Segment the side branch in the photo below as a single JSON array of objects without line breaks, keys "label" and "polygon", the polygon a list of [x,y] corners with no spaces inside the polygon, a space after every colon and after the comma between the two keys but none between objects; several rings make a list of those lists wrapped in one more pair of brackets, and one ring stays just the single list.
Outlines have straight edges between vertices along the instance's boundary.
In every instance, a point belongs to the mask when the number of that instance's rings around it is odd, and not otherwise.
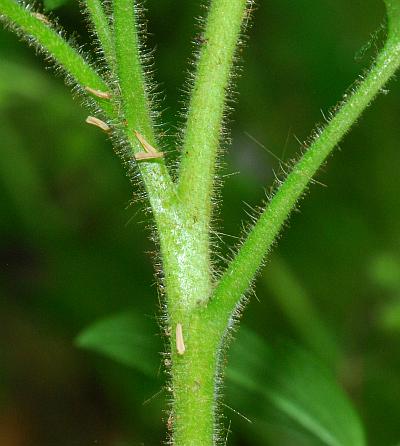
[{"label": "side branch", "polygon": [[[140,45],[137,27],[136,7],[131,0],[113,0],[114,35],[117,71],[121,96],[123,116],[126,125],[125,130],[126,135],[134,154],[138,154],[143,152],[142,144],[136,135],[140,134],[151,147],[158,147],[153,126],[151,113],[152,113],[140,55]],[[175,188],[168,171],[163,158],[158,158],[140,163],[139,167],[159,229],[163,231],[163,226],[168,230],[168,223],[165,219],[169,213],[168,208],[175,195]]]},{"label": "side branch", "polygon": [[[87,87],[107,92],[108,88],[103,80],[81,55],[71,46],[61,36],[50,24],[42,20],[36,16],[29,10],[14,0],[2,0],[0,3],[0,17],[7,23],[14,26],[29,37],[33,38],[38,48],[51,56],[59,66],[79,84],[82,88]],[[112,105],[106,100],[99,98],[95,98],[99,105],[109,116],[113,115]]]},{"label": "side branch", "polygon": [[188,217],[200,223],[199,228],[201,232],[199,236],[208,236],[212,202],[212,193],[217,152],[221,133],[221,128],[228,85],[239,35],[246,8],[247,0],[212,0],[205,31],[201,39],[202,43],[196,75],[190,101],[181,160],[179,185],[178,192],[187,209]]},{"label": "side branch", "polygon": [[221,278],[208,309],[221,325],[221,329],[227,325],[231,316],[240,302],[243,295],[249,288],[266,255],[270,250],[285,221],[306,189],[308,184],[318,169],[341,139],[345,135],[378,93],[400,66],[400,39],[389,38],[370,71],[326,127],[314,141],[306,152],[294,167],[263,212]]},{"label": "side branch", "polygon": [[[109,88],[106,83],[74,47],[70,45],[60,34],[57,30],[52,28],[50,23],[44,20],[29,9],[23,6],[14,0],[1,0],[0,5],[0,18],[7,24],[14,27],[22,34],[28,38],[33,40],[38,49],[49,55],[82,89],[90,93],[91,97],[104,112],[108,119],[115,122],[118,117],[116,110],[116,102],[110,100],[108,92]],[[172,182],[163,161],[143,163],[139,166],[150,197],[154,197],[152,206],[156,213],[163,210],[160,200],[165,200],[165,196],[172,191]],[[138,114],[136,120],[132,119],[132,113],[135,109],[137,89],[133,89],[133,95],[127,91],[131,77],[127,76],[121,84],[125,98],[124,104],[129,104],[126,115],[129,119],[127,127],[123,129],[131,143],[134,151],[140,151],[140,144],[132,130],[140,130],[154,143],[154,139],[151,127],[151,121],[146,107],[141,107],[142,114]],[[129,59],[126,51],[124,52],[123,73],[128,72],[124,63]],[[124,39],[128,41],[132,28],[127,31],[126,27]],[[109,36],[108,31],[103,29],[106,33],[104,36],[106,47]],[[132,102],[132,96],[136,98]]]},{"label": "side branch", "polygon": [[115,60],[115,56],[113,39],[108,18],[104,10],[100,0],[86,0],[86,5],[94,30],[96,34],[105,58],[107,62],[110,69],[114,69]]}]

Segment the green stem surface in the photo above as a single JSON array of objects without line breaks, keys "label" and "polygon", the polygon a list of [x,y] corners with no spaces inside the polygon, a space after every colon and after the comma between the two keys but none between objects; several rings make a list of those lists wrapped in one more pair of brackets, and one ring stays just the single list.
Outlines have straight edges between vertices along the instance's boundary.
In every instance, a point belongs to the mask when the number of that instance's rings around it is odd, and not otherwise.
[{"label": "green stem surface", "polygon": [[[160,243],[167,297],[168,324],[171,329],[171,380],[173,396],[172,419],[173,423],[172,444],[176,446],[214,446],[218,441],[217,403],[220,375],[220,357],[224,337],[232,321],[232,316],[288,217],[319,167],[400,65],[400,0],[386,0],[389,18],[388,41],[365,78],[342,105],[337,113],[300,159],[263,212],[213,291],[209,238],[216,159],[221,133],[224,109],[235,52],[248,0],[213,0],[210,7],[191,98],[184,140],[178,185],[173,183],[163,158],[139,162],[139,168],[156,222]],[[133,162],[134,154],[144,151],[134,132],[139,131],[151,146],[158,147],[152,116],[152,105],[141,56],[135,3],[131,0],[113,0],[113,31],[110,27],[99,0],[87,0],[88,7],[107,60],[115,63],[120,93],[110,101],[94,97],[109,119],[115,122],[130,144],[129,162]],[[14,0],[0,0],[0,15],[27,35],[33,37],[39,48],[46,51],[82,87],[108,91],[107,84],[79,53],[64,40],[56,30]],[[182,337],[177,344],[175,336],[178,323],[182,328]],[[315,320],[314,315],[299,301],[307,311],[305,321]]]},{"label": "green stem surface", "polygon": [[[134,153],[143,152],[144,150],[134,132],[139,131],[152,146],[157,147],[157,142],[153,128],[150,104],[140,54],[140,44],[137,29],[135,5],[131,0],[114,0],[113,4],[116,57],[119,85],[122,100],[123,118],[126,124],[125,132]],[[139,170],[142,175],[156,221],[160,225],[159,232],[169,231],[170,222],[168,218],[175,193],[175,189],[163,159],[157,159],[139,163]]]},{"label": "green stem surface", "polygon": [[[214,325],[204,312],[204,304],[208,302],[212,291],[212,275],[210,263],[209,235],[216,160],[220,137],[226,96],[237,44],[246,8],[247,0],[212,0],[206,26],[202,39],[202,45],[188,113],[178,184],[179,209],[182,214],[176,233],[179,234],[173,255],[176,259],[175,268],[171,270],[173,259],[164,266],[167,282],[168,308],[172,334],[171,340],[173,405],[173,446],[209,446],[217,444],[217,406],[219,351],[224,330]],[[175,342],[175,331],[178,323],[182,325],[185,354],[179,354]]]},{"label": "green stem surface", "polygon": [[[165,284],[167,289],[169,311],[175,313],[180,309],[187,307],[186,302],[195,294],[193,284],[198,276],[197,270],[196,253],[193,247],[194,234],[188,234],[189,230],[176,193],[175,187],[169,175],[164,160],[160,158],[139,163],[139,170],[143,177],[152,210],[156,221],[161,248]],[[116,59],[119,83],[122,99],[123,118],[126,122],[125,133],[135,153],[144,151],[134,132],[139,131],[152,146],[157,147],[157,141],[152,120],[150,102],[141,59],[139,38],[137,30],[137,12],[131,0],[114,0],[113,4]]]},{"label": "green stem surface", "polygon": [[[84,88],[87,87],[104,91],[108,90],[107,85],[97,73],[79,53],[79,52],[67,43],[59,33],[48,24],[41,20],[28,9],[22,6],[14,0],[1,0],[0,5],[0,14],[25,34],[34,39],[36,44],[41,50],[46,52],[64,69],[66,73],[72,77],[74,81]],[[98,98],[94,98],[107,114],[113,115],[112,105],[106,100]]]},{"label": "green stem surface", "polygon": [[[205,30],[201,38],[201,46],[197,70],[190,101],[181,159],[178,192],[185,209],[187,220],[196,233],[196,252],[203,260],[201,267],[201,274],[211,277],[210,270],[210,259],[209,238],[216,159],[222,128],[222,123],[226,98],[237,44],[247,4],[247,0],[215,0],[211,2]],[[211,290],[211,282],[209,282],[201,297],[201,301],[205,302],[209,299]]]},{"label": "green stem surface", "polygon": [[[218,432],[216,428],[217,412],[218,373],[220,342],[219,331],[214,330],[212,323],[202,311],[197,311],[184,318],[182,325],[186,351],[183,355],[179,355],[173,349],[172,385],[173,391],[173,406],[172,415],[174,423],[173,434],[173,446],[210,446],[215,445]],[[174,330],[176,326],[175,319],[172,317]],[[175,331],[172,332],[173,342],[175,341]]]},{"label": "green stem surface", "polygon": [[113,39],[108,18],[104,11],[103,7],[100,0],[86,0],[86,4],[94,30],[95,31],[102,49],[105,58],[111,70],[115,65],[115,55]]}]

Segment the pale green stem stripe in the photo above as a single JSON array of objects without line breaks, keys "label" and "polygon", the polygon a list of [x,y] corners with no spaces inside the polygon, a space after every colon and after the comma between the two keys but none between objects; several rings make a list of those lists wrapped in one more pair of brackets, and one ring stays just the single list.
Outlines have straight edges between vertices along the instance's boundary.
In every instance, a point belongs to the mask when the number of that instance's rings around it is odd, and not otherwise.
[{"label": "pale green stem stripe", "polygon": [[[107,87],[105,83],[96,72],[81,55],[62,38],[60,34],[49,25],[38,18],[29,10],[20,5],[14,0],[1,0],[0,5],[0,15],[15,25],[22,31],[29,36],[34,38],[38,46],[49,54],[77,83],[83,87],[89,87],[107,92]],[[98,98],[94,98],[105,111],[108,115],[113,115],[112,106],[108,101]]]},{"label": "pale green stem stripe", "polygon": [[252,229],[235,257],[231,262],[221,278],[209,307],[209,311],[221,322],[221,330],[228,321],[244,293],[248,290],[255,275],[289,215],[304,192],[313,176],[334,148],[367,107],[398,68],[400,64],[400,44],[398,39],[389,39],[367,76],[358,86],[318,137],[314,141],[293,169],[265,209]]},{"label": "pale green stem stripe", "polygon": [[112,34],[110,28],[110,24],[107,16],[106,15],[100,0],[86,0],[86,4],[90,17],[92,23],[100,44],[105,58],[110,68],[113,69],[115,64],[115,54]]}]

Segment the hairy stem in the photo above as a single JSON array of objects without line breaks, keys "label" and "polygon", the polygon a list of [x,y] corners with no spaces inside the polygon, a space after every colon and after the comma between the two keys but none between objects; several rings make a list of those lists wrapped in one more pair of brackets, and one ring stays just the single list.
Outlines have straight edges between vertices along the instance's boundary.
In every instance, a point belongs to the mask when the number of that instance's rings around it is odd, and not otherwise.
[{"label": "hairy stem", "polygon": [[377,58],[375,63],[367,75],[344,103],[338,112],[311,145],[287,177],[265,209],[241,246],[236,256],[231,262],[221,278],[209,307],[210,317],[223,318],[227,324],[244,293],[249,289],[256,273],[266,255],[269,251],[287,218],[305,191],[312,177],[334,148],[368,106],[381,89],[397,70],[400,64],[400,39],[390,37]]},{"label": "hairy stem", "polygon": [[[196,229],[197,250],[204,260],[204,269],[210,268],[209,251],[209,233],[216,159],[221,132],[225,101],[235,52],[246,7],[247,0],[213,0],[211,4],[205,31],[201,38],[201,46],[197,71],[191,96],[182,152],[178,192],[186,210],[187,218]],[[209,293],[205,293],[201,298],[204,303],[209,297]]]},{"label": "hairy stem", "polygon": [[[131,0],[114,0],[113,4],[116,59],[123,114],[125,122],[125,133],[134,153],[142,152],[143,148],[135,133],[138,130],[152,146],[157,146],[151,115],[151,110],[139,50],[140,46],[137,29],[135,6]],[[139,163],[139,170],[143,178],[153,212],[160,231],[170,224],[168,219],[170,202],[174,199],[175,190],[163,158]]]},{"label": "hairy stem", "polygon": [[[17,26],[17,28],[28,36],[33,38],[39,49],[49,54],[66,72],[69,75],[82,87],[89,87],[100,90],[106,91],[108,88],[106,84],[96,72],[80,54],[64,40],[58,32],[28,9],[23,7],[14,0],[2,0],[0,3],[0,17]],[[106,100],[99,98],[94,98],[105,112],[110,115],[113,115],[112,105]]]},{"label": "hairy stem", "polygon": [[115,64],[115,55],[113,39],[108,18],[104,11],[103,7],[100,0],[86,0],[86,4],[94,30],[95,31],[102,49],[105,58],[111,70]]},{"label": "hairy stem", "polygon": [[217,404],[216,389],[219,343],[220,343],[219,332],[214,330],[208,318],[205,318],[203,313],[198,311],[185,319],[182,325],[185,345],[185,353],[180,355],[173,351],[173,363],[172,372],[173,395],[174,401],[172,415],[174,423],[173,432],[173,446],[211,446],[216,444],[216,438],[218,434],[216,428]]}]

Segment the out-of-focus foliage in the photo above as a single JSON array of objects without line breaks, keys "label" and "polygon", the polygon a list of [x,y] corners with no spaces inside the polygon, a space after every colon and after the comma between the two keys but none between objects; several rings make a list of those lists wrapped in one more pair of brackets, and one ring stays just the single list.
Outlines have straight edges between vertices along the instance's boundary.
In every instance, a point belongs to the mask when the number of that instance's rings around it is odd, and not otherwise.
[{"label": "out-of-focus foliage", "polygon": [[[287,344],[272,348],[256,335],[247,329],[242,328],[239,338],[233,345],[229,365],[226,372],[231,399],[235,400],[235,393],[241,393],[254,399],[248,410],[248,417],[254,418],[255,428],[252,435],[269,437],[270,432],[264,420],[271,420],[273,411],[283,416],[280,424],[284,430],[293,423],[293,430],[299,434],[311,436],[311,440],[326,446],[365,445],[363,429],[357,416],[326,365],[311,354],[293,345]],[[151,326],[138,318],[135,314],[126,312],[96,322],[77,337],[77,346],[92,350],[152,377],[157,367],[153,355],[157,345],[151,337]]]},{"label": "out-of-focus foliage", "polygon": [[154,329],[151,324],[135,312],[131,311],[112,316],[91,325],[78,336],[76,340],[76,345],[80,347],[98,352],[122,364],[127,365],[151,377],[152,377],[159,367],[159,359],[156,354],[160,350],[160,346],[151,334]]},{"label": "out-of-focus foliage", "polygon": [[[153,377],[75,347],[74,337],[93,322],[126,311],[134,321],[142,321],[157,345],[162,345],[157,324],[159,298],[152,271],[153,244],[148,240],[150,219],[141,211],[119,161],[103,135],[84,124],[85,114],[52,70],[44,71],[46,64],[12,34],[2,29],[0,33],[0,296],[0,444],[8,446],[63,446],[95,444],[114,446],[159,444],[165,433],[167,392],[160,392],[164,381],[161,354]],[[257,299],[253,298],[243,317],[258,337],[247,347],[261,363],[268,348],[284,338],[310,352],[304,355],[326,363],[360,414],[369,446],[395,445],[400,441],[400,335],[400,259],[399,142],[400,87],[396,80],[389,84],[390,94],[382,94],[330,160],[292,218],[256,288]],[[308,0],[259,2],[242,60],[243,69],[239,79],[230,126],[233,139],[219,173],[226,175],[216,227],[224,244],[222,256],[236,239],[225,235],[239,236],[246,209],[257,205],[272,184],[280,163],[247,136],[246,132],[286,162],[298,151],[297,139],[304,140],[327,111],[368,64],[382,38],[383,4],[379,0],[320,2]],[[148,1],[149,47],[157,45],[155,75],[166,95],[165,134],[173,135],[178,124],[174,117],[184,96],[182,88],[196,32],[193,17],[202,14],[201,2]],[[255,413],[262,399],[231,381],[227,382],[228,405],[253,421],[252,425],[227,407],[225,425],[230,427],[229,441],[231,445],[266,444],[284,446],[316,444],[296,423],[288,425],[274,407]],[[68,31],[77,31],[77,41],[92,51],[77,2],[68,2],[53,12]],[[257,387],[267,389],[273,369],[257,374]],[[144,342],[132,339],[131,349],[145,362]],[[334,403],[341,393],[331,397],[331,413],[337,415]],[[252,367],[247,376],[250,380],[258,370]],[[232,362],[241,359],[232,352]]]},{"label": "out-of-focus foliage", "polygon": [[[269,436],[268,422],[273,425],[273,421],[300,434],[310,436],[321,445],[331,446],[348,445],[366,445],[361,423],[326,365],[313,355],[287,342],[272,348],[256,335],[249,331],[243,329],[232,348],[230,364],[227,373],[229,387],[237,387],[234,392],[247,391],[253,399],[251,414],[255,419],[255,432],[257,436],[257,424],[261,435]],[[280,414],[282,419],[280,424],[275,420]]]}]

